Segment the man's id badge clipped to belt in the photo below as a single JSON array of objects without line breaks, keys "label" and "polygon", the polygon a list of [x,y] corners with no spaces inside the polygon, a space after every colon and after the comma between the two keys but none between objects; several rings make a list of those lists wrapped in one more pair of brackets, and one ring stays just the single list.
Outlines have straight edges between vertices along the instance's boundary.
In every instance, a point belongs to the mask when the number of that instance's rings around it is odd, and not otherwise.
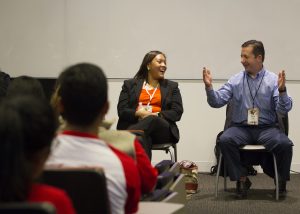
[{"label": "man's id badge clipped to belt", "polygon": [[249,109],[248,110],[248,119],[247,124],[250,125],[258,125],[259,113],[259,109],[257,108],[251,108]]}]

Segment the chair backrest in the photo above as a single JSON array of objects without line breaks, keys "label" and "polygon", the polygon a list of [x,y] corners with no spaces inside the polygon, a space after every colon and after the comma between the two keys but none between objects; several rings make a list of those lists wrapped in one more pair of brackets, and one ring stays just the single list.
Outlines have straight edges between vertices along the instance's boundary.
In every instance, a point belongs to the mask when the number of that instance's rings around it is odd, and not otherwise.
[{"label": "chair backrest", "polygon": [[83,213],[110,213],[110,206],[107,189],[106,180],[103,170],[100,168],[60,168],[58,169],[48,169],[44,170],[42,177],[42,182],[54,186],[58,187],[65,190],[68,194],[72,200],[75,208],[78,214]]},{"label": "chair backrest", "polygon": [[[288,113],[285,114],[280,112],[277,112],[277,124],[280,129],[288,136],[289,130],[289,124]],[[226,109],[226,117],[224,126],[224,130],[225,130],[231,126],[232,117],[233,109],[231,102],[228,102]]]},{"label": "chair backrest", "polygon": [[54,206],[48,203],[38,203],[18,202],[14,202],[12,203],[0,203],[0,214],[55,214],[56,212]]}]

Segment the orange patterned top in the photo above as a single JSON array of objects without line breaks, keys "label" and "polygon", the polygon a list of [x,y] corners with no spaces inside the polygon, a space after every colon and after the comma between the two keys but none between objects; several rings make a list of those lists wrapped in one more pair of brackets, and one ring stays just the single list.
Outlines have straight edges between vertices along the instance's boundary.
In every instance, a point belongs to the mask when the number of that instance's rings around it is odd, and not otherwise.
[{"label": "orange patterned top", "polygon": [[155,92],[155,94],[153,96],[149,105],[153,106],[152,107],[152,112],[155,113],[160,112],[161,110],[161,92],[159,88],[156,89],[156,92],[155,89],[154,88],[147,91],[150,93],[148,94],[145,88],[143,88],[139,97],[139,104],[140,102],[145,106],[149,103],[150,99],[150,95],[151,95]]}]

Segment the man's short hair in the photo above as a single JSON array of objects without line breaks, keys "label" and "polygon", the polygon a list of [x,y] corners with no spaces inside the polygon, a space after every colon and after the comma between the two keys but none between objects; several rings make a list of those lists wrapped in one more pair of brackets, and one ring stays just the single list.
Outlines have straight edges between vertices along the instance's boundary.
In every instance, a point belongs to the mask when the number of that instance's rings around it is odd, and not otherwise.
[{"label": "man's short hair", "polygon": [[57,87],[58,96],[61,97],[61,100],[63,107],[62,117],[70,123],[76,125],[89,125],[95,121],[107,101],[107,96],[108,90],[106,77],[102,69],[95,65],[87,63],[79,63],[71,66],[61,73],[57,81]]},{"label": "man's short hair", "polygon": [[253,53],[255,56],[256,58],[259,55],[263,56],[262,57],[262,62],[264,62],[265,54],[264,46],[262,42],[261,41],[253,40],[249,40],[242,44],[242,47],[246,47],[251,46],[253,47]]}]

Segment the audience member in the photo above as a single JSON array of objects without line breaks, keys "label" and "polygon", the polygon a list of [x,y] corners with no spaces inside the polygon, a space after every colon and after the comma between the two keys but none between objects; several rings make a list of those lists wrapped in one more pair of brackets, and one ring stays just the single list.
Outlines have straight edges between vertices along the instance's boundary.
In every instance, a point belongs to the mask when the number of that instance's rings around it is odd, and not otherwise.
[{"label": "audience member", "polygon": [[[134,159],[136,162],[141,180],[141,188],[142,194],[146,194],[152,192],[156,185],[158,173],[155,167],[152,166],[150,161],[141,145],[138,137],[131,133],[127,131],[117,130],[110,130],[110,126],[112,125],[113,121],[103,120],[99,127],[99,132],[98,136],[107,143],[117,149],[125,153]],[[51,100],[52,105],[55,110],[58,116],[60,123],[59,130],[58,128],[58,133],[64,130],[66,123],[60,115],[58,108],[58,93],[57,95],[58,87],[54,93]]]},{"label": "audience member", "polygon": [[83,63],[71,66],[61,73],[57,81],[56,97],[54,102],[63,118],[65,122],[64,130],[57,135],[53,145],[51,155],[47,163],[48,166],[66,166],[64,167],[88,166],[103,167],[107,179],[108,191],[112,213],[133,213],[137,212],[141,186],[140,177],[137,168],[133,159],[125,154],[105,143],[102,139],[98,137],[99,126],[108,110],[109,106],[107,98],[107,80],[102,70],[93,64]]},{"label": "audience member", "polygon": [[20,76],[13,79],[8,87],[7,91],[7,95],[8,97],[12,96],[25,95],[29,95],[40,98],[41,99],[46,99],[43,88],[40,82],[36,79],[32,77],[28,76]]},{"label": "audience member", "polygon": [[7,98],[0,104],[0,195],[0,203],[29,201],[30,202],[48,202],[54,205],[58,214],[70,214],[74,213],[74,208],[69,198],[64,191],[57,188],[42,184],[38,184],[36,181],[43,169],[44,164],[49,154],[52,140],[54,136],[57,125],[53,111],[49,104],[39,99],[29,96],[14,96],[16,97]]}]

